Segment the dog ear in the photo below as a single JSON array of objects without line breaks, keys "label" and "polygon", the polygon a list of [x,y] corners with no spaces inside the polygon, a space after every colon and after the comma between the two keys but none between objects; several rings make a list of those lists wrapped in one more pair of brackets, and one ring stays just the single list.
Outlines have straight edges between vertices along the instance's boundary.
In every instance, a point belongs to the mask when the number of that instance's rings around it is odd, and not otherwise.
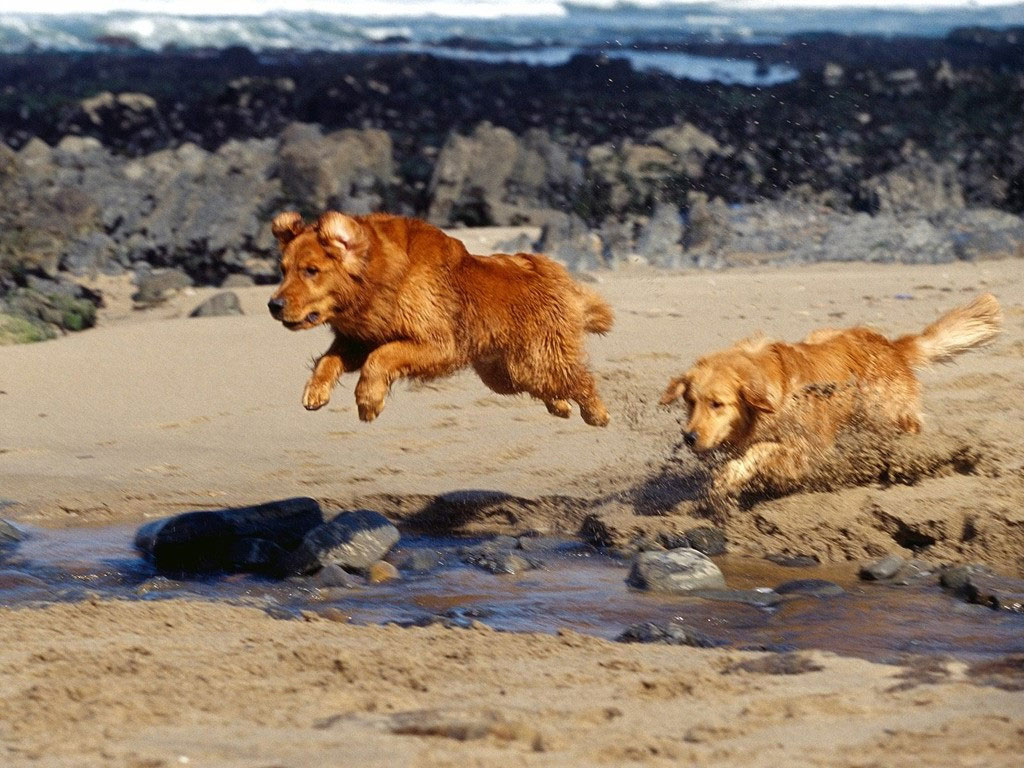
[{"label": "dog ear", "polygon": [[305,228],[305,223],[302,217],[299,213],[291,211],[278,214],[273,220],[271,226],[273,234],[283,248],[297,236],[303,232]]},{"label": "dog ear", "polygon": [[777,411],[780,405],[781,393],[771,386],[766,378],[760,374],[756,374],[741,383],[740,393],[741,397],[751,408],[766,413],[773,413]]},{"label": "dog ear", "polygon": [[328,255],[339,260],[348,273],[355,275],[360,273],[364,267],[368,242],[366,234],[360,223],[353,218],[335,211],[328,211],[320,216],[314,226],[320,245]]},{"label": "dog ear", "polygon": [[663,405],[667,405],[685,395],[686,391],[690,385],[691,377],[689,372],[671,380],[666,389],[659,402]]}]

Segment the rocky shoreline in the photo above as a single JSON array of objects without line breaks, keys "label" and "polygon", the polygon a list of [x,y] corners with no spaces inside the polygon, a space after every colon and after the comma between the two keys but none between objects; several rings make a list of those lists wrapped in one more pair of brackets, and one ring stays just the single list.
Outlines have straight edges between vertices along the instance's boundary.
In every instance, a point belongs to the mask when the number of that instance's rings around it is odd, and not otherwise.
[{"label": "rocky shoreline", "polygon": [[[32,341],[91,326],[103,296],[80,285],[89,275],[133,273],[140,308],[192,284],[236,286],[276,281],[275,249],[266,223],[273,212],[292,207],[311,214],[331,207],[354,213],[382,210],[423,217],[440,226],[540,226],[539,239],[527,234],[501,244],[502,249],[545,251],[579,272],[639,263],[670,269],[845,261],[933,263],[1021,256],[1024,159],[1019,142],[1024,87],[999,35],[979,40],[959,32],[942,41],[909,48],[920,60],[889,56],[858,65],[857,45],[845,46],[827,61],[828,38],[808,38],[801,47],[802,76],[795,82],[764,89],[702,84],[632,70],[628,62],[581,56],[560,67],[473,64],[409,55],[198,53],[5,56],[11,71],[0,124],[0,311],[0,342]],[[111,90],[115,66],[124,66],[151,92]],[[211,73],[202,88],[184,92],[179,79],[200,63]],[[47,105],[31,97],[58,75],[70,78]]]}]

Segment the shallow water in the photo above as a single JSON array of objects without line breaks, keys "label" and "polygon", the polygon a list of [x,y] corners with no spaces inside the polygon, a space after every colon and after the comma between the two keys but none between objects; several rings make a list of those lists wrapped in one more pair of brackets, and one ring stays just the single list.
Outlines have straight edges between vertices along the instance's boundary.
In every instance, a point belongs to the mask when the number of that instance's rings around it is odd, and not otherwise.
[{"label": "shallow water", "polygon": [[791,579],[827,579],[843,586],[847,593],[832,597],[793,596],[772,609],[699,598],[642,593],[625,586],[628,563],[581,547],[567,546],[528,554],[545,566],[516,576],[494,575],[458,561],[457,548],[480,540],[404,536],[395,554],[422,548],[441,552],[444,564],[424,574],[404,573],[401,581],[350,588],[321,589],[309,578],[273,581],[242,574],[185,581],[162,579],[132,548],[134,525],[55,530],[33,529],[19,548],[0,557],[0,604],[26,605],[94,597],[153,600],[171,598],[221,600],[257,606],[283,618],[297,617],[300,611],[343,613],[356,623],[415,622],[441,616],[462,624],[477,620],[499,630],[552,632],[565,628],[612,639],[633,623],[676,620],[714,639],[733,646],[775,650],[818,649],[880,661],[894,662],[907,654],[944,655],[971,661],[1024,651],[1024,617],[964,603],[932,584],[900,587],[857,581],[854,566],[791,568],[756,559],[727,556],[716,558],[731,588],[771,588]]}]

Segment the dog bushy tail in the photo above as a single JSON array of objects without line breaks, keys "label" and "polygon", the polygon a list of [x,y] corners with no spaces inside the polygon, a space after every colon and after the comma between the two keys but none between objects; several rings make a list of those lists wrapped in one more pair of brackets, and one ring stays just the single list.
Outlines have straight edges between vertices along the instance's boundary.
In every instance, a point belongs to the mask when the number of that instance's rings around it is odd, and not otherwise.
[{"label": "dog bushy tail", "polygon": [[968,304],[953,309],[925,328],[922,333],[901,337],[894,342],[904,353],[912,366],[919,367],[936,362],[950,362],[956,355],[989,342],[1000,332],[1002,319],[1000,306],[993,294],[987,293],[979,296]]},{"label": "dog bushy tail", "polygon": [[589,333],[606,334],[612,329],[614,322],[614,313],[608,303],[596,293],[582,286],[577,285],[583,303],[584,321],[584,330]]}]

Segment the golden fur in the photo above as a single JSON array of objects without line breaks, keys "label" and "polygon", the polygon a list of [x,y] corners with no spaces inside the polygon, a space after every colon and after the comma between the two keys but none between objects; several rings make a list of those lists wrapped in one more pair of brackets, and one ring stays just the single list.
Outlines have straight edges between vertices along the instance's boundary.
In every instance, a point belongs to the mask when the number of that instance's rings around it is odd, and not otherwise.
[{"label": "golden fur", "polygon": [[308,226],[296,212],[278,214],[271,227],[281,249],[282,282],[268,304],[272,314],[292,331],[328,324],[336,335],[329,349],[317,361],[303,396],[304,407],[313,410],[324,406],[342,372],[360,370],[355,396],[360,418],[369,422],[380,414],[393,381],[404,376],[432,380],[471,365],[489,388],[500,394],[528,393],[544,402],[551,413],[567,419],[571,413],[570,400],[577,402],[585,422],[603,427],[610,420],[584,360],[583,332],[606,333],[614,323],[610,307],[596,294],[573,281],[564,267],[543,256],[530,254],[479,256],[469,254],[461,242],[420,220],[381,214],[352,217],[330,211]]},{"label": "golden fur", "polygon": [[832,445],[838,431],[849,424],[866,400],[871,405],[873,417],[903,432],[916,433],[921,429],[920,386],[913,370],[934,362],[943,362],[972,347],[988,342],[998,333],[1001,321],[999,304],[991,294],[984,294],[965,306],[950,311],[920,333],[891,340],[866,327],[817,330],[800,343],[791,344],[758,338],[741,341],[732,347],[699,359],[690,370],[670,382],[660,402],[667,405],[682,396],[689,411],[683,439],[701,457],[726,459],[714,469],[711,494],[718,497],[736,494],[756,479],[777,488],[793,487],[806,477],[815,457]]}]

